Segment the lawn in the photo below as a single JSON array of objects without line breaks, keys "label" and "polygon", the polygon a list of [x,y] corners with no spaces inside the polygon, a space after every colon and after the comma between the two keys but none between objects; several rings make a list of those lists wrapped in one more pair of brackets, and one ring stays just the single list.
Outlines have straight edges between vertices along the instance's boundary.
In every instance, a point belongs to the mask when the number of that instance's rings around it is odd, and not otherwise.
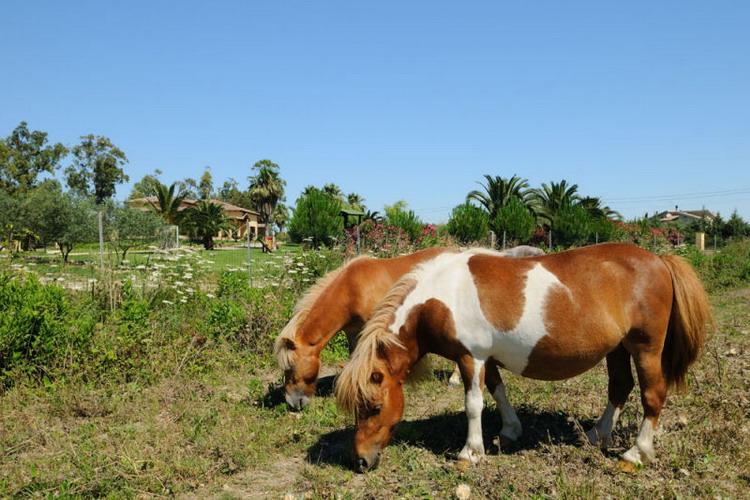
[{"label": "lawn", "polygon": [[[437,377],[408,387],[406,415],[393,443],[384,453],[380,468],[364,475],[352,472],[348,460],[353,419],[338,410],[330,394],[332,377],[340,368],[339,361],[325,366],[319,395],[303,413],[288,413],[279,390],[280,374],[267,355],[254,356],[219,344],[163,353],[176,361],[152,384],[137,382],[109,385],[21,384],[3,395],[0,422],[0,496],[47,496],[52,494],[113,497],[166,496],[241,498],[311,498],[452,497],[460,484],[470,489],[472,498],[527,497],[743,497],[750,486],[750,339],[750,288],[716,293],[712,296],[719,327],[709,340],[704,356],[691,371],[689,393],[669,396],[656,440],[658,461],[632,474],[617,469],[617,456],[632,444],[641,415],[637,389],[631,396],[608,452],[581,443],[580,429],[591,425],[606,404],[606,373],[602,364],[579,378],[550,384],[505,375],[510,401],[516,406],[525,431],[517,447],[500,450],[494,443],[500,429],[500,417],[488,395],[483,417],[484,438],[489,454],[478,466],[466,466],[454,460],[466,436],[462,389],[447,387],[444,370]],[[231,265],[216,257],[220,252],[211,253],[215,265]],[[195,363],[178,362],[195,358]]]}]

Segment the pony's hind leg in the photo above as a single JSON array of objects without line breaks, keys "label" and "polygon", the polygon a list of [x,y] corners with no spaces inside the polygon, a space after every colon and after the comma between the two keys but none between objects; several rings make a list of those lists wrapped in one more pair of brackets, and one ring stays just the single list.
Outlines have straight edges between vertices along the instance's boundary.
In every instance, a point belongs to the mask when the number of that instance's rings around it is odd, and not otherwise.
[{"label": "pony's hind leg", "polygon": [[481,421],[481,416],[484,404],[482,395],[484,372],[483,368],[484,362],[465,354],[458,363],[465,389],[465,410],[468,422],[468,431],[466,444],[459,454],[458,458],[473,463],[479,462],[484,454],[484,448]]},{"label": "pony's hind leg", "polygon": [[624,405],[634,385],[630,362],[631,356],[621,343],[617,348],[607,355],[608,387],[608,404],[604,412],[595,425],[586,434],[590,444],[606,447],[609,443],[612,431],[622,411]]},{"label": "pony's hind leg", "polygon": [[636,350],[630,349],[634,359],[641,393],[641,399],[644,410],[644,417],[636,440],[636,444],[623,454],[622,459],[628,462],[640,465],[644,462],[652,461],[655,457],[653,442],[654,435],[658,424],[658,419],[666,398],[667,388],[667,383],[662,371],[661,358],[661,348],[655,349],[652,345],[644,344],[636,344]]},{"label": "pony's hind leg", "polygon": [[521,423],[513,407],[508,401],[503,381],[499,372],[499,366],[493,360],[489,360],[485,366],[485,379],[487,387],[493,398],[500,412],[503,425],[501,432],[501,438],[513,442],[517,441],[522,433],[522,428]]}]

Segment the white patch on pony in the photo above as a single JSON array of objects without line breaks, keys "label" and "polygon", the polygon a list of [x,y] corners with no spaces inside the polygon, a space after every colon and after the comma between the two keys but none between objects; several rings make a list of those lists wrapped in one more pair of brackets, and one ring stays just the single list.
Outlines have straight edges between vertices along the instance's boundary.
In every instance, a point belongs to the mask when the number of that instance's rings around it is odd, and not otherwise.
[{"label": "white patch on pony", "polygon": [[394,314],[394,320],[389,329],[397,335],[412,308],[431,299],[440,300],[452,313],[458,339],[475,359],[485,360],[492,356],[507,369],[520,375],[527,366],[529,356],[539,340],[548,334],[544,320],[546,299],[552,287],[565,286],[539,262],[527,272],[524,290],[524,306],[522,315],[516,327],[510,331],[500,331],[486,319],[482,311],[477,289],[468,264],[469,259],[476,254],[498,254],[494,252],[476,249],[457,254],[443,254],[420,266],[413,274],[417,284]]},{"label": "white patch on pony", "polygon": [[655,429],[651,419],[647,418],[643,420],[635,445],[622,455],[623,460],[630,462],[637,465],[654,460],[655,456],[653,441]]}]

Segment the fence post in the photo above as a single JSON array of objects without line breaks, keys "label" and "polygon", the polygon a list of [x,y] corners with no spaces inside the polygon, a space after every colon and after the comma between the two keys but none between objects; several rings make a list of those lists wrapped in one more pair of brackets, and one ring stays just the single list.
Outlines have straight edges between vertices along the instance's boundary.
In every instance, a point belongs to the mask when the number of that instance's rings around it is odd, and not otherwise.
[{"label": "fence post", "polygon": [[492,230],[490,230],[490,246],[493,250],[495,247],[496,242],[495,239],[495,232]]},{"label": "fence post", "polygon": [[360,229],[359,225],[357,225],[356,230],[356,241],[357,255],[360,255]]},{"label": "fence post", "polygon": [[506,247],[506,243],[507,239],[506,236],[506,232],[504,229],[503,234],[503,243],[502,245],[503,251]]},{"label": "fence post", "polygon": [[247,226],[245,233],[247,237],[247,277],[251,289],[253,286],[253,271],[251,267],[252,262],[252,254],[250,250],[252,248],[250,245],[250,224],[248,221]]},{"label": "fence post", "polygon": [[100,269],[103,271],[104,267],[104,248],[103,225],[103,212],[100,210],[98,213],[98,220],[99,242]]},{"label": "fence post", "polygon": [[551,252],[552,248],[552,230],[551,227],[548,236],[548,248]]}]

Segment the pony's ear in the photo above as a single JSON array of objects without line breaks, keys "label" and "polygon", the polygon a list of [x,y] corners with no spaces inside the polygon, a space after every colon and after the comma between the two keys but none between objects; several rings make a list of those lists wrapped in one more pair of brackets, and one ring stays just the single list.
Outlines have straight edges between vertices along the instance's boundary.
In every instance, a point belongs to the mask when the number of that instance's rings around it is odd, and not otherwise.
[{"label": "pony's ear", "polygon": [[289,338],[285,337],[284,339],[283,337],[283,343],[284,347],[288,350],[292,350],[292,351],[296,349],[296,346],[293,340]]},{"label": "pony's ear", "polygon": [[378,385],[382,383],[383,379],[383,375],[382,373],[378,371],[374,371],[371,376],[370,379],[373,383],[378,384]]}]

